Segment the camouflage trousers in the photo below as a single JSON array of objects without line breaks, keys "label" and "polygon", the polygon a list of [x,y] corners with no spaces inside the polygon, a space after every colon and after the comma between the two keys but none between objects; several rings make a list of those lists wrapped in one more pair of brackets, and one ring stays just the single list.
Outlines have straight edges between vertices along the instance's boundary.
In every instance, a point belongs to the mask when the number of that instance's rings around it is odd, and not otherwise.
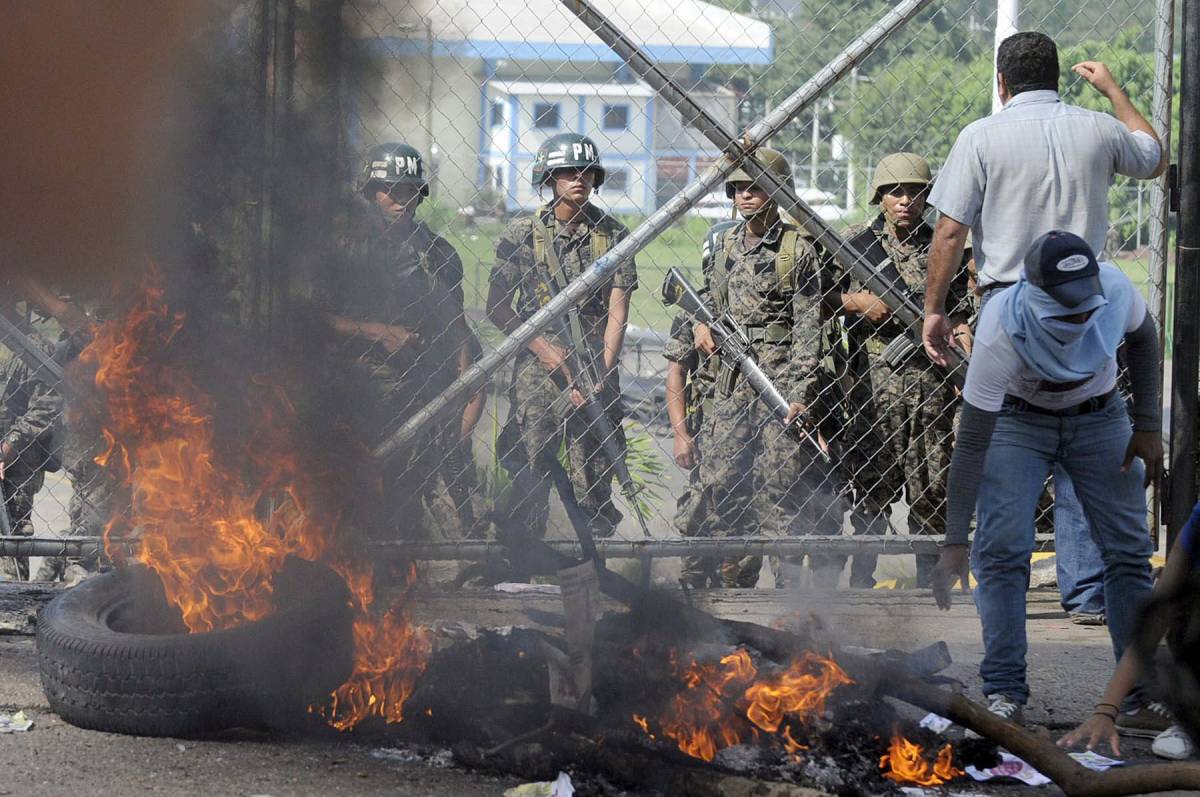
[{"label": "camouflage trousers", "polygon": [[[611,537],[623,517],[611,501],[613,464],[602,445],[600,431],[591,429],[583,410],[577,410],[571,402],[569,391],[556,384],[536,359],[526,358],[517,364],[515,387],[515,413],[525,460],[532,465],[534,479],[527,480],[529,487],[515,501],[511,511],[514,521],[536,539],[544,537],[548,522],[551,481],[550,470],[544,463],[550,458],[558,458],[560,448],[566,448],[566,469],[576,499],[595,537]],[[597,399],[603,402],[618,449],[623,451],[625,446],[617,388],[608,386]]]},{"label": "camouflage trousers", "polygon": [[[860,407],[852,425],[854,444],[843,460],[856,498],[851,519],[857,533],[885,534],[890,505],[904,497],[909,506],[908,533],[943,535],[946,488],[954,436],[954,416],[958,402],[954,390],[939,371],[919,363],[892,369],[875,359],[870,372],[873,392],[870,404]],[[874,586],[875,555],[856,555],[851,574],[851,586],[867,587]],[[927,586],[937,555],[917,555],[918,585]]]},{"label": "camouflage trousers", "polygon": [[[704,487],[700,478],[700,470],[698,466],[690,471],[688,483],[678,497],[673,525],[682,537],[701,537],[708,536],[713,513],[710,490]],[[686,556],[681,559],[681,582],[691,588],[722,587],[721,562],[717,557]],[[700,448],[700,434],[694,436],[698,451]]]},{"label": "camouflage trousers", "polygon": [[442,537],[449,539],[464,539],[477,538],[480,533],[476,503],[478,481],[472,444],[471,440],[460,440],[460,430],[456,425],[446,427],[445,439],[439,444],[439,453],[443,454],[443,459],[437,466],[434,476],[435,481],[430,497],[429,512]]},{"label": "camouflage trousers", "polygon": [[[121,503],[116,497],[116,492],[111,482],[99,468],[89,467],[76,471],[72,476],[72,491],[68,507],[69,527],[66,532],[67,536],[102,536],[113,517],[113,512]],[[97,555],[87,557],[69,556],[48,557],[43,560],[35,578],[39,581],[68,581],[95,571],[100,563]],[[124,505],[128,506],[127,496]]]},{"label": "camouflage trousers", "polygon": [[[702,457],[699,469],[701,490],[707,491],[711,507],[710,522],[704,525],[704,534],[713,536],[840,534],[842,512],[835,474],[809,449],[793,440],[745,384],[738,386],[730,396],[717,399],[704,423]],[[755,587],[763,558],[756,556],[727,559],[720,568],[724,587]],[[826,585],[831,579],[835,585],[845,557],[814,554],[809,556],[818,584]]]},{"label": "camouflage trousers", "polygon": [[[31,473],[24,469],[15,468],[8,471],[3,486],[5,499],[3,508],[7,513],[14,536],[33,536],[34,529],[31,517],[33,507],[34,497],[44,484],[44,473],[40,471]],[[7,579],[25,581],[29,580],[29,557],[0,557],[0,575]]]}]

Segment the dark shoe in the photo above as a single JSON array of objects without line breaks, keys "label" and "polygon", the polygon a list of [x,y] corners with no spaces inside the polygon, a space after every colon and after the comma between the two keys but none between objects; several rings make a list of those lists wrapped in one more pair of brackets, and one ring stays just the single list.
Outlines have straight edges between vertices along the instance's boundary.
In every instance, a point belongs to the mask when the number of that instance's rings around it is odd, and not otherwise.
[{"label": "dark shoe", "polygon": [[1162,702],[1150,702],[1132,711],[1119,713],[1115,723],[1118,732],[1122,735],[1143,738],[1154,738],[1172,726],[1173,719],[1167,707]]}]

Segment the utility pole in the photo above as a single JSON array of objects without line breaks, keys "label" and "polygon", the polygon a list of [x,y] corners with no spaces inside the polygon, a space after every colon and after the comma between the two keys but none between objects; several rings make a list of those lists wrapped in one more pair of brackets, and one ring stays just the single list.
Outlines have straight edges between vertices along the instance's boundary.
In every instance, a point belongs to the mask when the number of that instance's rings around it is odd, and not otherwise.
[{"label": "utility pole", "polygon": [[[994,64],[995,62],[995,53],[1004,40],[1018,31],[1019,5],[1020,0],[997,0],[997,7],[995,25],[994,52]],[[1003,106],[998,94],[998,90],[993,76],[993,103],[992,110],[993,114],[998,113]]]}]

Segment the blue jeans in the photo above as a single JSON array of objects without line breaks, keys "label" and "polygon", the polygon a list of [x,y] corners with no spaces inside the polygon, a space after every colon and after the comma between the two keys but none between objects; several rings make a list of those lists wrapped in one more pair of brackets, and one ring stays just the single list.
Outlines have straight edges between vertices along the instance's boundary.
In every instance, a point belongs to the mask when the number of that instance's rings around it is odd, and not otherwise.
[{"label": "blue jeans", "polygon": [[[974,595],[981,621],[985,651],[980,670],[985,694],[1004,694],[1019,704],[1027,701],[1029,692],[1026,677],[1026,592],[1028,588],[1036,506],[1050,468],[1060,464],[1070,477],[1104,563],[1104,592],[1114,656],[1119,659],[1133,632],[1140,606],[1151,592],[1151,541],[1147,526],[1143,463],[1136,459],[1128,474],[1120,471],[1132,430],[1124,401],[1114,396],[1102,410],[1073,417],[1056,417],[1007,408],[1001,412],[988,452],[977,505],[977,528],[971,554],[972,570],[978,582]],[[1136,690],[1130,702],[1141,699]]]},{"label": "blue jeans", "polygon": [[1093,539],[1083,510],[1069,475],[1061,464],[1054,467],[1054,528],[1056,553],[1055,560],[1061,604],[1068,613],[1097,615],[1105,613],[1104,588],[1104,562],[1100,549]]}]

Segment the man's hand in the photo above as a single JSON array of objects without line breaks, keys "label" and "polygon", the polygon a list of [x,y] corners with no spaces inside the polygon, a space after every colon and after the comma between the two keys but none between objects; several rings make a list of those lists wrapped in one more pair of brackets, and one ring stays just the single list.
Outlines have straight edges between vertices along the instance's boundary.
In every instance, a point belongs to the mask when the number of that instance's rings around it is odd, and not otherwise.
[{"label": "man's hand", "polygon": [[1145,475],[1144,486],[1148,486],[1158,478],[1161,468],[1164,455],[1160,431],[1134,431],[1127,447],[1124,461],[1121,468],[1122,473],[1127,473],[1132,466],[1134,457],[1141,458],[1145,466]]},{"label": "man's hand", "polygon": [[1120,757],[1119,740],[1119,735],[1116,729],[1114,720],[1104,714],[1095,713],[1074,730],[1060,738],[1057,743],[1059,747],[1071,748],[1085,742],[1086,749],[1090,751],[1094,749],[1098,743],[1107,741],[1114,755]]},{"label": "man's hand", "polygon": [[381,344],[390,353],[395,353],[411,343],[417,343],[420,339],[419,335],[402,326],[379,323],[368,323],[362,325],[363,332],[370,339]]},{"label": "man's hand", "polygon": [[1100,61],[1085,61],[1074,65],[1071,70],[1083,78],[1107,98],[1111,98],[1114,92],[1123,93],[1108,67]]},{"label": "man's hand", "polygon": [[785,426],[790,425],[807,413],[807,408],[805,404],[798,402],[791,402],[789,405],[789,410],[784,422]]},{"label": "man's hand", "polygon": [[950,353],[953,343],[953,331],[947,316],[943,313],[927,313],[924,320],[922,335],[926,353],[935,364],[945,367],[950,365]]},{"label": "man's hand", "polygon": [[[15,449],[6,439],[0,443],[0,480],[5,479],[7,466],[15,459]],[[5,511],[4,507],[0,507],[0,511]]]},{"label": "man's hand", "polygon": [[863,291],[852,295],[853,308],[858,314],[874,324],[880,324],[886,321],[891,315],[891,309],[872,293]]},{"label": "man's hand", "polygon": [[674,436],[674,460],[679,467],[690,470],[695,467],[698,461],[697,450],[693,437],[685,431],[677,431]]},{"label": "man's hand", "polygon": [[952,604],[951,591],[955,582],[961,580],[963,593],[969,592],[969,551],[967,545],[947,545],[942,550],[932,575],[932,586],[934,597],[938,607],[943,610],[949,610]]},{"label": "man's hand", "polygon": [[695,348],[705,355],[713,355],[718,349],[717,345],[713,339],[711,331],[708,326],[702,323],[695,323],[693,332]]}]

